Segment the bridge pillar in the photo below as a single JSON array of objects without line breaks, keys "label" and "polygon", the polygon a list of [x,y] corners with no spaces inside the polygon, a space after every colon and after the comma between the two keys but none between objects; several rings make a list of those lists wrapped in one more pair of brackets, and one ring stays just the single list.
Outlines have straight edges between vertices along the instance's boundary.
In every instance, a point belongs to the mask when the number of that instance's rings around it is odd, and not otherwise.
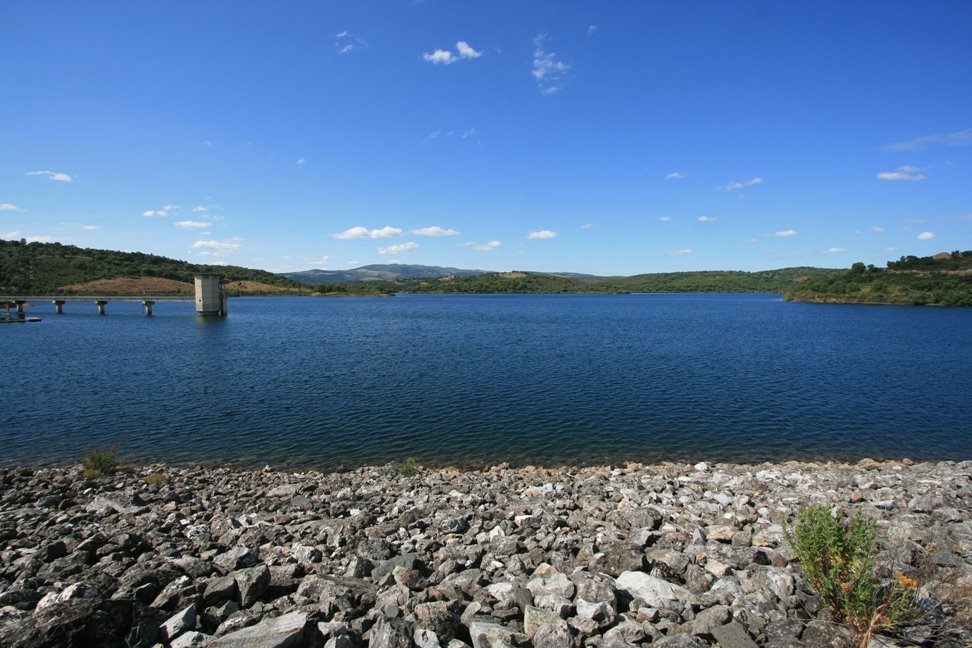
[{"label": "bridge pillar", "polygon": [[105,315],[106,313],[105,307],[108,302],[105,300],[97,300],[95,302],[97,306],[99,315]]},{"label": "bridge pillar", "polygon": [[65,300],[56,299],[51,302],[55,307],[56,314],[63,314],[63,307]]},{"label": "bridge pillar", "polygon": [[145,314],[148,318],[152,316],[152,307],[155,302],[151,300],[143,300],[142,303],[145,310]]}]

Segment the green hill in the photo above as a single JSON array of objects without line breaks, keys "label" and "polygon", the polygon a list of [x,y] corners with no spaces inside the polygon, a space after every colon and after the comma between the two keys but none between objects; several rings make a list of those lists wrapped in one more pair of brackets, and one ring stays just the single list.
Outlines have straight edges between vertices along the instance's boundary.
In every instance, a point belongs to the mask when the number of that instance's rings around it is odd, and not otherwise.
[{"label": "green hill", "polygon": [[818,277],[788,289],[785,293],[786,300],[828,303],[852,303],[972,306],[972,251],[960,252],[956,251],[928,257],[907,256],[887,263],[887,269],[856,262],[850,269],[828,277]]},{"label": "green hill", "polygon": [[35,295],[67,292],[62,287],[118,277],[151,277],[191,283],[195,274],[211,273],[221,275],[225,280],[252,282],[278,287],[283,291],[290,292],[296,289],[309,293],[308,287],[274,273],[235,266],[193,264],[156,255],[84,248],[56,243],[47,243],[0,240],[0,293]]},{"label": "green hill", "polygon": [[565,273],[509,272],[489,273],[468,277],[448,277],[417,280],[397,280],[377,284],[389,291],[415,293],[620,293],[643,292],[761,292],[780,293],[802,282],[842,273],[838,270],[801,267],[757,272],[727,271],[709,271],[643,274],[626,277],[603,277]]},{"label": "green hill", "polygon": [[[350,274],[358,279],[317,285],[299,282],[282,275],[236,266],[193,264],[156,255],[83,248],[64,244],[0,240],[0,293],[30,295],[53,294],[104,294],[104,280],[129,279],[123,290],[135,292],[184,292],[187,287],[167,287],[164,281],[189,283],[195,274],[214,273],[233,283],[232,290],[242,294],[330,294],[341,295],[409,293],[620,293],[643,292],[757,292],[784,293],[787,300],[852,303],[932,304],[956,306],[972,306],[972,252],[943,253],[934,257],[902,257],[884,269],[857,263],[849,271],[803,267],[754,272],[730,271],[709,271],[641,274],[628,277],[605,277],[568,273],[458,271],[441,276],[445,269],[434,266],[371,266]],[[344,278],[321,271],[320,279]],[[431,276],[416,278],[427,271]]]}]

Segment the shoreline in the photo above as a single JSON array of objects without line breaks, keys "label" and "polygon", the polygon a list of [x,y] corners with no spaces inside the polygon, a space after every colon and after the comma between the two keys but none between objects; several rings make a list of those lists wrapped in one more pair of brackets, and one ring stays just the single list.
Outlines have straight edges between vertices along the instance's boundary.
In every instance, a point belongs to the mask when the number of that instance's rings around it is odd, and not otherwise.
[{"label": "shoreline", "polygon": [[[272,472],[322,475],[393,470],[405,460],[414,460],[426,471],[445,472],[487,472],[495,469],[568,471],[573,470],[610,468],[651,469],[693,466],[701,462],[711,466],[742,468],[793,466],[849,468],[887,465],[900,467],[972,464],[972,454],[967,458],[925,458],[910,456],[870,454],[866,456],[834,457],[757,458],[753,459],[727,460],[701,455],[690,458],[681,457],[653,460],[610,460],[606,457],[589,460],[514,460],[503,457],[495,459],[469,459],[461,462],[430,460],[418,456],[403,456],[380,463],[374,462],[351,463],[303,461],[278,461],[274,456],[262,461],[224,459],[200,461],[191,459],[170,461],[128,460],[125,453],[119,451],[116,458],[119,464],[135,470],[152,468],[182,470],[211,470],[228,469],[243,472]],[[92,451],[103,452],[111,451],[114,446],[95,446],[68,458],[32,461],[14,460],[0,463],[0,471],[21,469],[38,470],[81,470],[82,462],[77,458]]]},{"label": "shoreline", "polygon": [[101,646],[185,646],[278,645],[339,648],[624,648],[628,646],[840,646],[848,637],[803,579],[782,531],[802,506],[817,502],[877,518],[880,567],[888,578],[901,574],[916,581],[927,610],[920,623],[904,630],[911,645],[966,647],[972,640],[972,462],[863,461],[857,462],[675,463],[550,467],[495,465],[477,470],[417,468],[417,475],[403,476],[394,464],[331,472],[147,464],[101,479],[81,479],[77,467],[0,468],[0,647],[54,646],[95,636]]}]

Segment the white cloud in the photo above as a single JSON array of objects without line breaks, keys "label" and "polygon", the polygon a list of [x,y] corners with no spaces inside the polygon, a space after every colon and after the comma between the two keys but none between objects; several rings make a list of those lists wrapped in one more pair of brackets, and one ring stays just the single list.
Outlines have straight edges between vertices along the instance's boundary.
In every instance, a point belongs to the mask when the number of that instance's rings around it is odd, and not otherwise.
[{"label": "white cloud", "polygon": [[589,223],[588,223],[580,225],[580,228],[585,230],[593,228],[593,224]]},{"label": "white cloud", "polygon": [[497,240],[492,240],[486,243],[475,243],[473,242],[465,243],[466,246],[479,251],[491,251],[501,246],[501,242]]},{"label": "white cloud", "polygon": [[673,180],[682,179],[686,176],[681,172],[673,171],[675,172],[668,173],[665,177],[666,180]]},{"label": "white cloud", "polygon": [[331,234],[331,238],[346,240],[347,239],[369,239],[390,238],[399,236],[403,233],[401,229],[388,226],[383,228],[370,230],[361,226],[355,226],[343,232]]},{"label": "white cloud", "polygon": [[157,217],[166,217],[179,210],[180,205],[167,204],[160,208],[153,210],[147,210],[143,212],[143,216],[148,218]]},{"label": "white cloud", "polygon": [[535,240],[552,239],[557,237],[557,232],[549,230],[541,230],[539,231],[534,231],[527,234],[527,239]]},{"label": "white cloud", "polygon": [[463,60],[471,60],[481,57],[483,52],[475,50],[467,41],[458,41],[456,44],[456,55],[449,50],[437,49],[430,53],[424,53],[422,58],[426,61],[438,66],[439,64],[448,65]]},{"label": "white cloud", "polygon": [[239,237],[221,241],[211,240],[200,240],[193,243],[192,248],[195,250],[201,250],[200,254],[203,256],[225,256],[239,251],[242,247]]},{"label": "white cloud", "polygon": [[440,237],[456,236],[461,234],[457,230],[435,226],[429,226],[410,230],[410,233],[421,236]]},{"label": "white cloud", "polygon": [[589,36],[594,34],[595,33],[599,30],[599,26],[591,24],[593,25],[589,25],[587,30]]},{"label": "white cloud", "polygon": [[664,222],[668,222],[672,220],[673,219],[669,216],[662,216],[658,218],[659,221]]},{"label": "white cloud", "polygon": [[696,219],[702,223],[707,223],[714,222],[718,220],[718,217],[714,216],[700,216]]},{"label": "white cloud", "polygon": [[66,173],[44,170],[42,171],[36,171],[26,172],[26,175],[36,176],[47,176],[51,181],[66,182],[70,182],[74,179],[72,176]]},{"label": "white cloud", "polygon": [[0,203],[0,211],[9,211],[18,212],[23,210],[18,209],[15,205],[8,203]]},{"label": "white cloud", "polygon": [[392,255],[410,251],[417,249],[421,246],[413,242],[407,242],[401,244],[378,248],[378,254],[383,255]]},{"label": "white cloud", "polygon": [[342,55],[361,50],[366,49],[369,45],[366,41],[346,30],[338,33],[335,37],[336,39],[334,45],[337,53]]},{"label": "white cloud", "polygon": [[211,226],[211,224],[207,222],[186,220],[182,220],[174,223],[174,226],[179,228],[186,229],[203,229],[207,228]]},{"label": "white cloud", "polygon": [[567,74],[571,66],[561,61],[556,53],[545,51],[544,46],[548,39],[546,35],[540,34],[535,37],[533,41],[534,47],[532,67],[531,73],[536,80],[541,93],[545,95],[553,94],[562,89]]},{"label": "white cloud", "polygon": [[763,183],[763,179],[758,176],[743,182],[733,181],[724,185],[716,186],[715,189],[720,190],[732,191],[744,188],[750,186],[758,185]]},{"label": "white cloud", "polygon": [[782,238],[796,236],[797,232],[792,229],[786,229],[788,230],[783,230],[775,232],[771,235],[774,237],[780,237]]},{"label": "white cloud", "polygon": [[14,230],[16,231],[12,231],[0,234],[0,239],[10,240],[12,239],[16,239],[20,236],[20,231]]},{"label": "white cloud", "polygon": [[85,225],[82,229],[89,231],[95,231],[103,229],[101,226],[93,225]]},{"label": "white cloud", "polygon": [[457,57],[447,50],[438,49],[431,53],[423,53],[423,59],[436,65],[443,64],[448,65],[459,60]]},{"label": "white cloud", "polygon": [[847,251],[845,248],[835,247],[830,247],[823,251],[824,253],[829,254],[836,254],[843,253]]},{"label": "white cloud", "polygon": [[673,250],[668,253],[668,256],[681,256],[693,254],[693,250],[688,248],[680,249]]},{"label": "white cloud", "polygon": [[46,243],[52,242],[56,239],[51,236],[26,236],[25,239],[28,243],[38,242],[39,243]]},{"label": "white cloud", "polygon": [[319,259],[305,259],[304,263],[318,269],[324,268],[328,265],[329,261],[329,256],[324,256]]},{"label": "white cloud", "polygon": [[877,226],[873,226],[869,228],[871,232],[878,233],[883,233],[885,232],[885,228]]},{"label": "white cloud", "polygon": [[915,151],[924,149],[933,146],[948,146],[952,147],[972,145],[972,129],[964,129],[966,130],[943,134],[942,133],[919,137],[907,141],[889,145],[883,147],[883,150],[890,151]]},{"label": "white cloud", "polygon": [[897,248],[892,246],[885,249],[886,252],[894,252],[898,249]]},{"label": "white cloud", "polygon": [[468,59],[472,59],[480,57],[483,53],[481,51],[477,51],[466,42],[464,41],[458,41],[456,44],[456,49],[460,57]]},{"label": "white cloud", "polygon": [[305,159],[304,157],[300,157],[296,160],[296,164],[299,165],[304,165],[306,160]]},{"label": "white cloud", "polygon": [[935,234],[930,231],[924,231],[917,236],[917,240],[929,240],[934,238]]},{"label": "white cloud", "polygon": [[879,172],[876,178],[887,181],[919,181],[924,180],[926,176],[921,173],[922,169],[912,166],[905,165],[900,167],[895,171],[891,172]]}]

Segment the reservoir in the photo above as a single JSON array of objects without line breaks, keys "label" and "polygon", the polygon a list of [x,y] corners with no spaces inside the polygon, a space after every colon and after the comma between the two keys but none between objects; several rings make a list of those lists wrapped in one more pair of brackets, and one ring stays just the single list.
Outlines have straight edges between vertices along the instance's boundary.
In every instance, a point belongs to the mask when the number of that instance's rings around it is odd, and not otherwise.
[{"label": "reservoir", "polygon": [[76,463],[86,449],[116,445],[126,461],[330,468],[416,459],[421,463],[467,465],[502,462],[542,464],[680,460],[758,461],[762,460],[892,458],[972,459],[972,309],[784,303],[778,295],[654,294],[650,295],[401,295],[389,298],[233,298],[228,318],[198,318],[190,302],[159,303],[149,319],[138,302],[112,302],[103,318],[88,303],[69,303],[58,317],[42,303],[28,312],[43,322],[0,329],[3,375],[0,387],[0,461],[4,464]]}]

